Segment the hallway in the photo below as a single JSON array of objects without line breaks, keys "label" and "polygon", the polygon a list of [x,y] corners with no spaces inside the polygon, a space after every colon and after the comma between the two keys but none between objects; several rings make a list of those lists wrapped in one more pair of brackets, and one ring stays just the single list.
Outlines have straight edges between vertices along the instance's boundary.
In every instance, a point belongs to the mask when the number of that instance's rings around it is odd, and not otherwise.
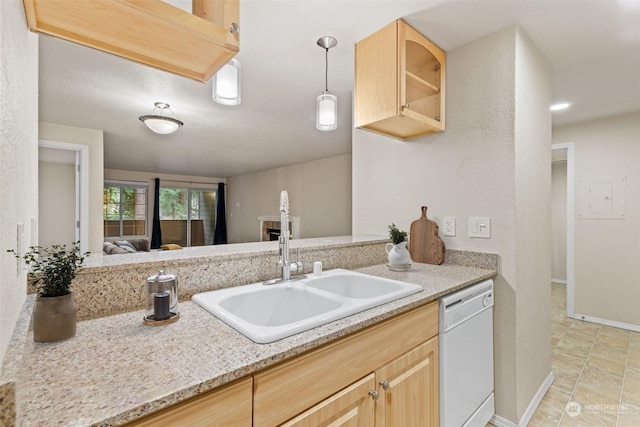
[{"label": "hallway", "polygon": [[635,427],[640,426],[640,333],[566,318],[566,295],[565,284],[552,283],[551,302],[551,322],[552,368],[555,380],[529,423],[529,427],[576,426],[584,427],[588,426]]}]

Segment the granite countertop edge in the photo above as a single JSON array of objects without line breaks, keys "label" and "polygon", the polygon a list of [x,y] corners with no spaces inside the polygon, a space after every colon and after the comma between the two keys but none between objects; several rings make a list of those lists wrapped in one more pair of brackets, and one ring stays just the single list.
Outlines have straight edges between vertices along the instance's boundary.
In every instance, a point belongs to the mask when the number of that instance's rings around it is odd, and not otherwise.
[{"label": "granite countertop edge", "polygon": [[[179,250],[152,250],[148,252],[139,252],[131,254],[114,255],[92,254],[85,260],[85,265],[78,274],[99,273],[113,268],[124,269],[134,269],[144,265],[148,267],[158,265],[164,266],[172,262],[186,265],[212,261],[224,261],[232,259],[253,258],[268,255],[278,255],[278,241],[263,241],[265,242],[241,243],[235,243],[224,245],[214,245],[191,247],[185,247]],[[320,251],[330,248],[334,248],[374,245],[389,241],[386,237],[372,235],[365,235],[361,236],[343,236],[319,238],[298,239],[291,241],[290,250],[315,251]]]},{"label": "granite countertop edge", "polygon": [[[70,364],[82,381],[76,385],[78,395],[87,394],[91,403],[86,407],[69,407],[69,400],[65,401],[67,414],[58,413],[61,425],[115,426],[124,424],[264,369],[300,354],[394,316],[435,300],[442,296],[483,280],[495,277],[497,270],[455,265],[436,266],[424,264],[414,264],[409,272],[392,272],[383,264],[354,270],[369,274],[423,285],[423,291],[269,344],[256,344],[192,302],[180,303],[181,319],[173,325],[184,324],[171,335],[167,327],[140,327],[143,311],[126,313],[79,322],[77,338],[53,345],[33,343],[31,330],[23,340],[24,355],[20,358],[21,372],[13,372],[18,379],[16,397],[18,424],[25,426],[37,425],[44,420],[52,421],[52,402],[39,403],[38,393],[51,392],[45,383],[46,373],[39,372],[55,365],[55,357],[73,358],[92,349],[97,352],[106,347],[111,335],[114,346],[122,351],[140,352],[140,340],[149,340],[149,352],[172,345],[177,351],[173,358],[181,361],[184,366],[173,367],[169,374],[181,377],[181,381],[161,381],[149,387],[157,386],[159,391],[154,394],[137,385],[130,393],[106,404],[94,381],[81,378],[89,375],[79,366]],[[219,356],[222,369],[212,365],[210,359]],[[116,369],[122,364],[121,360],[113,362]],[[144,369],[145,365],[136,360],[139,369]],[[43,345],[55,351],[43,352]],[[190,367],[186,362],[185,358],[193,363]],[[155,339],[167,341],[155,343]],[[62,387],[59,381],[54,387]],[[43,378],[34,378],[39,373]],[[155,360],[152,354],[150,364]],[[102,362],[109,362],[107,356]],[[135,365],[129,369],[136,371]],[[136,381],[135,376],[128,381]],[[159,379],[153,378],[150,383]],[[181,336],[185,332],[190,335]]]}]

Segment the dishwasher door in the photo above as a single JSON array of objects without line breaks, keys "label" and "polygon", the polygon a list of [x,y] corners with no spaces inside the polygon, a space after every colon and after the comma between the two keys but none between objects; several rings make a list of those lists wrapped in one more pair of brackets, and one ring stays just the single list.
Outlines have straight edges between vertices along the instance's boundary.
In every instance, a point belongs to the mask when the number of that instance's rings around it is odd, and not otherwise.
[{"label": "dishwasher door", "polygon": [[440,299],[440,306],[440,426],[445,427],[475,426],[479,425],[484,426],[494,413],[493,394],[494,387],[493,366],[493,281],[489,280]]}]

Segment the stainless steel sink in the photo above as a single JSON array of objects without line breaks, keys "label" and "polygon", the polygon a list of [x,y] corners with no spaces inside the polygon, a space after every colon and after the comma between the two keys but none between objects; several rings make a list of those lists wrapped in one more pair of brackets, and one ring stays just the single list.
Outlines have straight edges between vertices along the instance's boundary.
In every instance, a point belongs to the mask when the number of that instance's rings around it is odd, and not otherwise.
[{"label": "stainless steel sink", "polygon": [[368,275],[341,269],[336,269],[316,274],[310,274],[304,279],[269,285],[258,283],[196,294],[192,300],[229,325],[257,343],[269,343],[397,299],[421,291],[422,286]]}]

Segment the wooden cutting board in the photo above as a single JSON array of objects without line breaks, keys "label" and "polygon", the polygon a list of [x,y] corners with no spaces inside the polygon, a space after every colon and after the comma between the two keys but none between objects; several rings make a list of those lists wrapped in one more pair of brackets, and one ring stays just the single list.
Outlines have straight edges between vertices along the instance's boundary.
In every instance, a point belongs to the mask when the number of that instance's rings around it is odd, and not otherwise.
[{"label": "wooden cutting board", "polygon": [[422,213],[421,217],[411,223],[409,239],[409,250],[411,258],[414,262],[439,265],[443,263],[445,259],[445,246],[443,241],[438,235],[439,227],[435,222],[428,219],[426,215],[427,211],[427,206],[421,206]]}]

